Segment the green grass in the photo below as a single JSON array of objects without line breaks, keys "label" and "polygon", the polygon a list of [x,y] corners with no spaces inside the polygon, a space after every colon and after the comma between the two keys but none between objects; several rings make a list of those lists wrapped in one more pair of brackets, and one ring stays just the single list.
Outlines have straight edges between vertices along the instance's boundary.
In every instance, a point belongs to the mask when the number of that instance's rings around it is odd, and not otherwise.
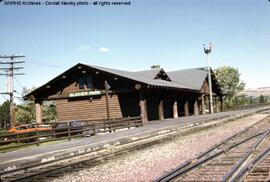
[{"label": "green grass", "polygon": [[0,136],[3,135],[9,134],[9,132],[3,129],[0,129]]}]

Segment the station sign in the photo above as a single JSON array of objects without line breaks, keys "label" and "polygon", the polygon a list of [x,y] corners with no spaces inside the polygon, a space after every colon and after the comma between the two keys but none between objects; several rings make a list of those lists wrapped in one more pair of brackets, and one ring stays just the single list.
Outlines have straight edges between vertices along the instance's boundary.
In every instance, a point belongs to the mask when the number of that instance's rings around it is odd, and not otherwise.
[{"label": "station sign", "polygon": [[70,93],[69,92],[68,97],[75,97],[90,96],[95,96],[100,95],[103,93],[100,91],[84,91],[82,92],[76,92]]}]

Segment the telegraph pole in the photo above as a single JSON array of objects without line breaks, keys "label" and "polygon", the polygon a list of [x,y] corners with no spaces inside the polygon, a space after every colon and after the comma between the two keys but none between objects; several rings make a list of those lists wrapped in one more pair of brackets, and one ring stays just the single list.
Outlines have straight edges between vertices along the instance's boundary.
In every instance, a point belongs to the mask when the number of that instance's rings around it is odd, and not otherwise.
[{"label": "telegraph pole", "polygon": [[210,103],[210,113],[213,114],[213,101],[212,86],[211,71],[211,64],[209,56],[210,52],[211,54],[212,48],[212,44],[210,43],[207,49],[205,46],[205,44],[203,45],[204,47],[204,52],[207,56],[208,66],[208,77],[209,87]]},{"label": "telegraph pole", "polygon": [[9,95],[10,107],[10,115],[9,128],[14,127],[15,125],[15,117],[14,98],[14,87],[13,89],[14,80],[13,82],[14,75],[24,75],[24,73],[14,73],[14,70],[19,70],[25,68],[23,67],[15,67],[15,65],[23,63],[25,63],[25,61],[21,61],[15,60],[19,58],[23,58],[26,56],[18,55],[12,55],[10,56],[0,56],[0,59],[10,59],[7,61],[3,61],[5,62],[0,61],[0,64],[3,65],[8,65],[8,67],[0,68],[0,70],[3,70],[7,73],[0,73],[0,75],[4,75],[7,76],[7,92],[0,93],[1,94],[5,94]]}]

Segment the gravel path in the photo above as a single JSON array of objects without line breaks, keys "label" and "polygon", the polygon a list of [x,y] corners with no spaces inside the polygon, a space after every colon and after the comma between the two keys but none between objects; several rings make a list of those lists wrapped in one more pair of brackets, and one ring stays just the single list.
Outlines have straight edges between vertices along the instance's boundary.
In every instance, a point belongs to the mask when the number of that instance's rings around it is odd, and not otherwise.
[{"label": "gravel path", "polygon": [[267,114],[257,114],[251,116],[227,123],[227,124],[184,136],[179,136],[159,144],[157,144],[119,156],[112,158],[103,163],[96,166],[82,169],[76,172],[70,172],[62,176],[48,180],[51,182],[69,181],[76,182],[84,182],[99,181],[104,182],[111,181],[109,182],[151,181],[166,172],[174,168],[185,161],[193,158],[213,145],[221,141],[246,127],[251,125],[267,116]]}]

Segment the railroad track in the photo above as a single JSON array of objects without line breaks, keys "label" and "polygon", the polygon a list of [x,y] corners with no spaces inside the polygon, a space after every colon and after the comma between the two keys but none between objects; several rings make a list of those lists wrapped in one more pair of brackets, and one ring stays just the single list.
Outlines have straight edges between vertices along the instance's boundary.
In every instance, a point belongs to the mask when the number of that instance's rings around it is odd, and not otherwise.
[{"label": "railroad track", "polygon": [[[57,160],[45,162],[41,164],[32,165],[32,164],[28,166],[10,170],[5,172],[0,172],[0,181],[6,182],[9,181],[44,181],[47,177],[51,177],[60,176],[66,172],[77,170],[94,165],[105,159],[127,152],[147,146],[160,141],[158,140],[153,140],[152,142],[144,143],[139,146],[130,147],[124,148],[113,153],[107,154],[105,150],[104,153],[101,152],[93,157],[90,152],[82,153],[78,155],[70,157],[68,156],[64,158]],[[230,138],[237,142],[237,136],[242,135],[247,135],[248,131],[251,135],[252,133],[251,128],[258,127],[264,122],[260,121],[243,131],[231,137]],[[208,154],[202,154],[200,158],[202,158],[207,155],[214,154],[216,150],[215,147],[221,147],[226,144],[225,140],[224,143],[213,147],[213,148],[209,149]],[[262,131],[253,136],[250,136],[250,140],[251,140],[262,135]],[[239,145],[244,142],[245,141],[240,141]],[[190,162],[193,163],[194,161]]]},{"label": "railroad track", "polygon": [[[32,164],[28,166],[15,169],[0,173],[0,182],[27,181],[46,181],[48,177],[56,177],[66,173],[67,172],[74,171],[93,166],[99,164],[100,162],[110,158],[127,152],[145,147],[163,141],[162,136],[168,135],[166,133],[153,137],[149,137],[149,142],[143,143],[143,139],[134,142],[139,142],[140,144],[132,146],[133,141],[120,147],[120,149],[112,153],[108,152],[105,148],[98,151],[100,153],[93,152],[91,151],[82,153],[78,155],[70,157],[70,156],[65,157],[58,160],[50,161],[39,164],[33,165]],[[154,138],[159,138],[160,136],[160,140]]]},{"label": "railroad track", "polygon": [[[254,179],[254,174],[263,178],[263,176],[251,171],[249,174],[248,172],[254,165],[260,162],[261,166],[258,171],[265,172],[267,167],[269,173],[269,166],[270,126],[270,117],[267,117],[242,131],[232,136],[211,148],[194,159],[188,161],[166,174],[155,180],[155,182],[176,181],[234,181]],[[246,179],[243,178],[247,175]],[[252,169],[256,171],[256,168]]]},{"label": "railroad track", "polygon": [[[120,150],[116,152],[106,155],[108,154],[100,154],[95,157],[89,156],[86,154],[82,154],[82,156],[78,156],[70,158],[68,157],[64,159],[44,163],[35,165],[32,165],[18,169],[1,173],[1,177],[0,182],[13,182],[18,181],[23,182],[21,181],[29,182],[38,181],[36,182],[45,181],[49,178],[61,176],[67,172],[69,172],[79,170],[93,166],[98,164],[103,161],[115,156],[137,149],[139,148],[135,146],[130,148]],[[141,145],[142,148],[151,144],[148,144],[150,143]]]},{"label": "railroad track", "polygon": [[244,168],[240,171],[236,178],[237,180],[242,181],[250,182],[259,181],[270,181],[270,146],[269,146],[255,158]]}]

